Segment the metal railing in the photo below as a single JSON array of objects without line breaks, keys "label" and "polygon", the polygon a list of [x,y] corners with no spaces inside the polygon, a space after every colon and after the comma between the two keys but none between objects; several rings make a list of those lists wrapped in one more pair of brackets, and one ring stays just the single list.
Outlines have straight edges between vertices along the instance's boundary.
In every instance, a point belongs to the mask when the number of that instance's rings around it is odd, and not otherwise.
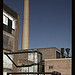
[{"label": "metal railing", "polygon": [[30,74],[35,75],[48,75],[46,74],[51,75],[61,75],[61,73],[55,71],[51,72],[10,72],[6,74],[8,75],[13,74],[11,75],[16,74],[16,75],[19,74],[21,75],[22,74],[30,75],[28,74],[32,75]]}]

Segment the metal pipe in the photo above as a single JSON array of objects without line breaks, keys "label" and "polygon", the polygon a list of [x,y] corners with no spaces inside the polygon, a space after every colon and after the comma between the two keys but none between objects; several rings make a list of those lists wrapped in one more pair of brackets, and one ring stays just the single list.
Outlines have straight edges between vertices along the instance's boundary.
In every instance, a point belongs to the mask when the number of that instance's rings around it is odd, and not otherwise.
[{"label": "metal pipe", "polygon": [[42,53],[38,51],[25,51],[23,52],[14,52],[8,53],[4,52],[4,54],[15,54],[26,53],[34,53],[34,52],[38,53],[42,55]]}]

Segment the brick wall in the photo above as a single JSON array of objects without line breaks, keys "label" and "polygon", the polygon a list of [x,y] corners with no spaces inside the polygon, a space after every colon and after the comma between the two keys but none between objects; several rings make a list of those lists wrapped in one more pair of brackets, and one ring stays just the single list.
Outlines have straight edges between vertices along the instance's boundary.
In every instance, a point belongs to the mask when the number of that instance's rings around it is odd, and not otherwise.
[{"label": "brick wall", "polygon": [[36,50],[40,51],[43,55],[43,60],[46,59],[56,59],[56,54],[55,50],[56,52],[56,47],[53,47],[49,48],[41,48]]},{"label": "brick wall", "polygon": [[[72,75],[71,70],[72,72],[72,59],[70,58],[64,58],[62,59],[51,59],[53,60],[49,59],[45,59],[45,72],[49,72],[56,71],[61,73],[61,75]],[[53,68],[49,68],[49,66],[53,66]]]}]

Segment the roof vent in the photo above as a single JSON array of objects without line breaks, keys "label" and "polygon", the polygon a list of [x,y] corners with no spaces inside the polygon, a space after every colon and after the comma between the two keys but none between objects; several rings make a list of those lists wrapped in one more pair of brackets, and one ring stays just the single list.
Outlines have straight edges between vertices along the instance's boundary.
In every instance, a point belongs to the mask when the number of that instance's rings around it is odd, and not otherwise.
[{"label": "roof vent", "polygon": [[63,59],[64,57],[64,48],[61,48],[61,53]]},{"label": "roof vent", "polygon": [[69,57],[70,48],[66,48],[67,56]]}]

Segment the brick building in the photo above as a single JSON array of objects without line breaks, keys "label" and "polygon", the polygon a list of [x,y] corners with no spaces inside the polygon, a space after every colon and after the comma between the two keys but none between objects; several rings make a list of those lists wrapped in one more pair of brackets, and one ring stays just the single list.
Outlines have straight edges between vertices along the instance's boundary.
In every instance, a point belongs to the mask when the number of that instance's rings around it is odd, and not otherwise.
[{"label": "brick building", "polygon": [[[12,52],[17,51],[18,47],[18,40],[19,26],[19,15],[9,7],[5,4],[3,2],[3,75],[6,75],[7,72],[12,71],[13,71],[13,67],[12,63],[4,53],[4,52],[8,53]],[[14,59],[14,56],[10,55],[11,58]]]},{"label": "brick building", "polygon": [[[41,65],[40,63],[38,67],[38,65],[36,65],[36,68],[34,64],[32,67],[25,68],[21,68],[17,71],[21,71],[25,72],[23,71],[29,72],[27,71],[32,72],[45,72],[45,59],[58,59],[62,58],[62,54],[61,50],[60,50],[55,47],[51,47],[47,48],[43,48],[33,49],[19,50],[17,51],[22,52],[23,50],[23,52],[27,50],[28,51],[38,51],[42,53],[42,60],[43,60]],[[39,59],[40,60],[41,57],[39,56],[37,55],[39,54],[32,53],[30,54],[26,54],[26,56],[24,55],[19,55],[17,60],[20,61],[22,59],[24,62],[26,58],[26,60],[34,62],[36,61],[37,63]],[[63,53],[64,58],[67,58],[67,55]],[[17,64],[19,64],[18,62]],[[63,47],[63,49],[64,49],[64,48]],[[36,57],[35,58],[35,56],[36,56]],[[30,60],[28,60],[28,59],[29,59]],[[25,64],[26,64],[26,63],[25,62]]]},{"label": "brick building", "polygon": [[[41,52],[43,55],[43,60],[46,59],[53,59],[62,58],[61,50],[60,50],[55,47],[51,47],[47,48],[38,48],[37,50]],[[66,59],[67,55],[65,54],[63,54]],[[63,47],[63,49],[64,49],[64,48]]]},{"label": "brick building", "polygon": [[56,71],[61,73],[61,75],[72,75],[72,58],[62,58],[60,59],[45,59],[45,72],[51,72]]},{"label": "brick building", "polygon": [[65,50],[63,49],[65,48],[61,48],[61,50],[60,50],[55,47],[51,47],[47,48],[42,48],[36,49],[42,53],[42,58],[43,62],[42,66],[39,67],[39,71],[45,71],[45,61],[43,60],[48,59],[59,59],[63,57],[66,58],[67,56],[63,51],[63,55],[62,53],[62,49]]},{"label": "brick building", "polygon": [[[18,50],[18,41],[19,25],[19,15],[9,7],[7,5],[3,4],[3,72],[4,74],[2,75],[6,75],[7,72],[17,72],[17,71],[21,72],[19,71],[24,72],[46,72],[57,71],[62,73],[62,75],[69,75],[69,74],[66,73],[66,71],[70,71],[67,73],[70,73],[70,74],[71,75],[71,62],[72,59],[66,58],[69,57],[65,54],[64,53],[64,48],[63,48],[60,50],[55,47],[44,48],[30,49]],[[24,52],[27,51],[37,51],[41,53],[42,53],[42,63],[37,65],[34,65],[30,67],[24,67],[16,68],[4,53],[4,52],[8,53],[13,52]],[[10,56],[14,62],[18,65],[24,65],[22,64],[27,65],[34,63],[38,63],[39,62],[41,58],[39,54],[34,52],[35,53],[21,54],[12,56],[14,55],[10,55]],[[56,63],[60,63],[59,66],[60,66],[59,68],[55,68],[54,67],[58,66],[57,65]],[[50,69],[50,70],[47,68],[53,68],[52,70]],[[65,63],[67,64],[68,62],[68,65],[65,65]],[[63,65],[65,66],[61,67],[61,65]],[[61,70],[60,72],[60,68],[63,68]],[[54,64],[54,66],[52,65],[50,64]],[[65,69],[65,70],[63,69],[64,67]],[[61,59],[62,58],[64,59]],[[69,68],[66,68],[67,67]]]}]

